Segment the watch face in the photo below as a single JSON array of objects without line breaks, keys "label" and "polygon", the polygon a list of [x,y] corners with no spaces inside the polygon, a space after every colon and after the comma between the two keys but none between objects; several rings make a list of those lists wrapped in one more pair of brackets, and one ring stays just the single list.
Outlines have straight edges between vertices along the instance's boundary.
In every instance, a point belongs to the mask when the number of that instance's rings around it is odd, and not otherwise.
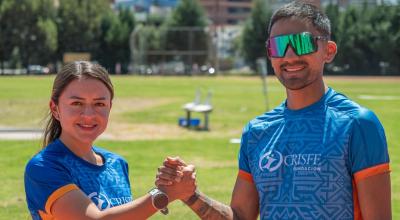
[{"label": "watch face", "polygon": [[164,209],[168,204],[168,200],[169,200],[166,194],[162,193],[159,193],[155,195],[153,201],[154,206],[158,209]]}]

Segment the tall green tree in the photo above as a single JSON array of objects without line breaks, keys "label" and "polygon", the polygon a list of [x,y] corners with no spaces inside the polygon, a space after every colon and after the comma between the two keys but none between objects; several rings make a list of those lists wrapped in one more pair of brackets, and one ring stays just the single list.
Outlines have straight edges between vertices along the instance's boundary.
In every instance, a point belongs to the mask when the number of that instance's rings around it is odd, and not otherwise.
[{"label": "tall green tree", "polygon": [[12,51],[17,51],[21,61],[24,66],[31,64],[40,64],[44,65],[51,61],[53,54],[57,48],[56,40],[57,38],[57,29],[54,22],[55,18],[55,14],[54,1],[50,0],[20,0],[16,1],[8,0],[3,0],[1,3],[1,23],[0,40],[2,59],[9,59],[11,55]]},{"label": "tall green tree", "polygon": [[57,24],[58,28],[58,57],[60,60],[65,52],[90,52],[95,58],[96,54],[99,50],[101,31],[101,23],[103,16],[107,14],[112,10],[110,7],[110,1],[106,0],[87,1],[79,0],[69,0],[67,1],[59,1]]},{"label": "tall green tree", "polygon": [[[266,1],[262,0],[254,0],[252,9],[253,7],[251,14],[249,18],[246,22],[242,33],[241,50],[245,60],[250,66],[254,70],[256,70],[256,60],[259,58],[266,58],[266,50],[265,43],[267,39],[267,30],[270,19],[272,15],[272,10],[267,6]],[[268,70],[271,70],[270,66]]]},{"label": "tall green tree", "polygon": [[339,6],[336,4],[330,4],[326,6],[325,11],[326,14],[330,20],[331,24],[331,39],[336,42],[339,34],[339,23],[340,15]]},{"label": "tall green tree", "polygon": [[[168,19],[164,28],[165,38],[164,45],[166,49],[171,51],[174,50],[182,51],[195,50],[202,50],[206,51],[208,46],[208,36],[205,30],[207,24],[205,15],[204,10],[199,4],[197,0],[181,0]],[[206,54],[202,56],[198,56],[190,57],[192,56],[179,57],[182,59],[186,60],[185,64],[190,65],[194,62],[200,64],[204,63],[207,57]],[[190,31],[187,27],[193,28],[197,29]]]},{"label": "tall green tree", "polygon": [[6,21],[5,13],[12,5],[13,0],[1,0],[0,3],[0,70],[4,69],[4,64],[6,60],[10,59],[11,54],[13,49],[13,46],[11,42],[12,39],[10,38],[11,30],[10,26]]},{"label": "tall green tree", "polygon": [[360,31],[360,27],[362,24],[362,17],[359,9],[354,7],[349,7],[343,14],[340,19],[340,23],[339,28],[340,36],[337,41],[338,47],[338,53],[335,59],[337,63],[348,71],[355,72],[360,70],[358,69],[369,62],[364,59],[363,50],[360,46],[360,36],[358,32]]},{"label": "tall green tree", "polygon": [[391,36],[391,37],[393,45],[391,48],[393,49],[391,56],[389,53],[390,59],[390,70],[393,74],[398,73],[396,74],[400,74],[400,1],[398,1],[398,4],[394,6],[390,6],[392,12],[391,15],[390,22],[389,20],[390,25],[388,35]]},{"label": "tall green tree", "polygon": [[334,62],[334,66],[344,67],[342,73],[359,74],[365,75],[374,74],[386,74],[394,71],[398,59],[394,58],[399,44],[396,43],[398,28],[394,27],[398,22],[396,19],[395,6],[381,5],[372,7],[365,3],[362,7],[353,7],[347,8],[344,12],[340,13],[339,25],[337,37],[338,49],[338,55]]},{"label": "tall green tree", "polygon": [[382,69],[383,67],[382,65],[389,65],[392,56],[393,56],[395,47],[393,38],[392,33],[390,33],[391,22],[392,12],[393,11],[391,7],[386,5],[381,5],[369,9],[368,24],[370,25],[371,29],[368,34],[369,34],[368,43],[369,41],[369,46],[373,52],[370,56],[370,69],[374,70],[373,74],[386,74],[388,70],[388,67],[384,67],[386,69]]},{"label": "tall green tree", "polygon": [[135,25],[135,21],[133,12],[126,8],[122,8],[118,10],[117,14],[113,12],[108,14],[104,16],[101,22],[101,35],[99,52],[96,55],[96,57],[100,62],[103,65],[111,72],[115,72],[115,68],[116,64],[121,65],[121,72],[127,72],[128,65],[130,60],[130,47],[129,43],[131,33],[134,29]]},{"label": "tall green tree", "polygon": [[113,27],[119,24],[118,16],[114,13],[113,12],[109,12],[105,14],[104,14],[101,21],[100,30],[100,36],[99,47],[95,54],[94,58],[100,62],[100,64],[104,66],[109,72],[113,72],[116,62],[117,62],[113,55],[113,49],[107,39],[107,36],[111,29]]}]

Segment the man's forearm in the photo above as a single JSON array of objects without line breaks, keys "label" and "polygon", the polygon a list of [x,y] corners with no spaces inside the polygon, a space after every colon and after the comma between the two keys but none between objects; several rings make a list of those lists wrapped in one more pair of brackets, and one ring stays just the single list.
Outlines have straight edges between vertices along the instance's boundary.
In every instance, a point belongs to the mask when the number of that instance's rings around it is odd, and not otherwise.
[{"label": "man's forearm", "polygon": [[186,205],[187,205],[203,220],[232,220],[237,219],[234,212],[231,207],[224,204],[215,200],[212,200],[202,193],[198,192],[196,192],[193,196],[186,201],[184,201]]}]

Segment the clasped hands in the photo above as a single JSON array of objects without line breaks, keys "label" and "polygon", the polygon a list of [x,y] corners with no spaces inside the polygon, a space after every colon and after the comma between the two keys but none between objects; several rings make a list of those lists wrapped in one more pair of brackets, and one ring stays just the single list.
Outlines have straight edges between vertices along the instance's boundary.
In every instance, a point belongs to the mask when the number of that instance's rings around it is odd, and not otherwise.
[{"label": "clasped hands", "polygon": [[183,201],[187,201],[195,192],[197,187],[196,180],[196,174],[194,165],[187,165],[183,160],[178,157],[167,157],[164,161],[162,166],[159,167],[155,183],[157,187],[168,195],[170,202],[179,199]]}]

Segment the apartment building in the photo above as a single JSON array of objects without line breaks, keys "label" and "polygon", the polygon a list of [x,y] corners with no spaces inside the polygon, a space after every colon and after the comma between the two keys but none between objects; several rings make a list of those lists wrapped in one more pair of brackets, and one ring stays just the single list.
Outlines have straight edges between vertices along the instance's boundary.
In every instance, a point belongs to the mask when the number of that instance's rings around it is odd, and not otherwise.
[{"label": "apartment building", "polygon": [[208,17],[214,25],[220,26],[223,25],[234,25],[238,24],[247,19],[251,12],[252,4],[252,0],[198,0],[200,4],[204,7]]}]

